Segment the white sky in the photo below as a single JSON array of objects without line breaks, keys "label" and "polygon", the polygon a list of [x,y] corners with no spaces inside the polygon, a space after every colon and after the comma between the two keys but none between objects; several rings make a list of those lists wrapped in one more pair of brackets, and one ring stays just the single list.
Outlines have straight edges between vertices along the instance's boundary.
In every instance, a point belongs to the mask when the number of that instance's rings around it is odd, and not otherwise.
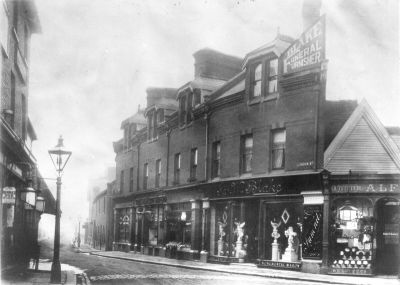
[{"label": "white sky", "polygon": [[[145,89],[150,86],[167,87],[179,87],[193,78],[193,53],[199,49],[209,47],[225,53],[244,57],[246,53],[274,39],[278,26],[281,33],[297,38],[301,34],[302,25],[301,12],[302,0],[244,0],[230,1],[190,0],[184,1],[94,0],[36,0],[43,32],[32,37],[29,112],[39,140],[34,143],[34,152],[38,160],[39,167],[44,177],[56,177],[47,151],[57,143],[58,135],[63,134],[65,146],[74,152],[65,170],[63,180],[61,205],[64,219],[75,220],[79,216],[84,217],[88,215],[86,196],[88,180],[104,176],[107,166],[115,166],[112,142],[122,137],[120,122],[134,113],[138,105],[145,106]],[[400,126],[399,73],[398,0],[323,0],[323,11],[327,16],[328,99],[359,99],[366,98],[384,124]],[[55,182],[47,181],[54,194]]]}]

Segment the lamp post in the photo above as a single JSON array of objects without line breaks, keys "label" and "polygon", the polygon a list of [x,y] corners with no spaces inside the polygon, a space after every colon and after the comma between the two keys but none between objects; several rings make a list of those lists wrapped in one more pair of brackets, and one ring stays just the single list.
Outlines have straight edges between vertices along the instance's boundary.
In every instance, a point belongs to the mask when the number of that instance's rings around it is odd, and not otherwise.
[{"label": "lamp post", "polygon": [[54,252],[52,265],[51,270],[51,274],[50,283],[61,283],[61,267],[59,258],[60,242],[60,217],[61,213],[60,211],[61,189],[61,180],[62,172],[68,161],[72,153],[73,152],[65,150],[63,143],[63,139],[61,135],[57,144],[54,149],[48,151],[49,154],[55,168],[58,173],[57,178],[57,190],[56,211],[55,224],[54,247]]}]

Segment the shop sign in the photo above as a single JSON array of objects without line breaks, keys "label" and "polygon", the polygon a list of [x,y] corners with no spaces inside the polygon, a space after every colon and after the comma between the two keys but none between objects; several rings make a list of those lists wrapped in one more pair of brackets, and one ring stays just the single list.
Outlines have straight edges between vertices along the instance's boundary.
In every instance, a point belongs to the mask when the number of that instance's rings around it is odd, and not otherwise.
[{"label": "shop sign", "polygon": [[260,179],[252,179],[250,180],[246,180],[230,182],[222,182],[219,186],[217,190],[214,195],[217,197],[223,197],[242,196],[262,194],[279,194],[282,190],[282,185],[279,183],[269,183],[269,181],[265,181]]},{"label": "shop sign", "polygon": [[3,188],[2,197],[2,203],[5,204],[15,204],[16,195],[16,191],[15,187],[5,187]]},{"label": "shop sign", "polygon": [[356,275],[372,275],[372,271],[371,269],[367,269],[349,268],[332,268],[328,270],[330,274],[337,274]]},{"label": "shop sign", "polygon": [[263,260],[259,260],[258,266],[261,267],[271,267],[285,269],[300,270],[301,268],[301,263],[299,262],[287,262],[279,261]]},{"label": "shop sign", "polygon": [[331,193],[337,194],[342,193],[400,193],[400,189],[399,184],[339,184],[337,185],[332,185],[331,188]]},{"label": "shop sign", "polygon": [[320,259],[322,256],[322,221],[323,223],[322,214],[322,205],[305,205],[304,208],[303,231],[302,252],[303,259],[304,258]]},{"label": "shop sign", "polygon": [[283,74],[286,74],[296,72],[307,69],[313,68],[319,66],[325,59],[325,17],[321,17],[318,21],[307,30],[282,54],[283,64]]}]

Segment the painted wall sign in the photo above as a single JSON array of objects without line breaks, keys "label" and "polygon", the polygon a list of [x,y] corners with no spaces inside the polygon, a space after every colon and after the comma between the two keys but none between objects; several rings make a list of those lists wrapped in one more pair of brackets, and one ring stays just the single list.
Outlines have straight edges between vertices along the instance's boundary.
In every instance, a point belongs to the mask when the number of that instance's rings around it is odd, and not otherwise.
[{"label": "painted wall sign", "polygon": [[15,187],[5,187],[3,188],[2,199],[2,203],[5,204],[15,204],[16,195],[16,191]]},{"label": "painted wall sign", "polygon": [[318,66],[321,62],[325,60],[325,17],[323,16],[313,25],[306,31],[282,54],[283,64],[283,74],[295,72],[311,68]]},{"label": "painted wall sign", "polygon": [[322,205],[305,205],[304,208],[303,229],[302,244],[302,254],[303,258],[307,258],[318,259],[322,258],[322,225],[323,221],[322,216]]},{"label": "painted wall sign", "polygon": [[339,184],[337,185],[332,185],[331,188],[331,193],[337,194],[340,193],[400,193],[400,188],[399,184]]}]

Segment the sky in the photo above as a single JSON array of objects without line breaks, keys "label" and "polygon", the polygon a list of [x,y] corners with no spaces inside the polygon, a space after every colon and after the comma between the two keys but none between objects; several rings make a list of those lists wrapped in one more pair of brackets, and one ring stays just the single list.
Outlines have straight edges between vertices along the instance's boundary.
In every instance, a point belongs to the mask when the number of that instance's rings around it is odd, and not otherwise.
[{"label": "sky", "polygon": [[[188,0],[184,1],[168,0],[159,1],[151,0],[56,0],[35,0],[43,32],[32,37],[30,59],[30,81],[29,114],[38,137],[32,146],[43,178],[55,178],[56,174],[47,151],[55,146],[59,135],[63,135],[65,147],[73,152],[63,176],[61,207],[65,227],[72,227],[80,217],[83,221],[88,215],[87,190],[93,186],[98,178],[101,189],[105,189],[107,168],[116,165],[112,142],[122,138],[121,121],[134,114],[140,105],[146,107],[146,87],[179,87],[194,78],[193,53],[202,48],[207,47],[229,54],[241,57],[275,38],[278,29],[283,34],[298,38],[302,31],[301,0],[242,0],[230,1]],[[399,69],[398,0],[322,0],[322,13],[327,15],[327,55],[328,61],[327,98],[332,100],[347,99],[360,100],[365,98],[386,126],[400,126]],[[55,195],[55,182],[48,179],[47,184]]]}]

